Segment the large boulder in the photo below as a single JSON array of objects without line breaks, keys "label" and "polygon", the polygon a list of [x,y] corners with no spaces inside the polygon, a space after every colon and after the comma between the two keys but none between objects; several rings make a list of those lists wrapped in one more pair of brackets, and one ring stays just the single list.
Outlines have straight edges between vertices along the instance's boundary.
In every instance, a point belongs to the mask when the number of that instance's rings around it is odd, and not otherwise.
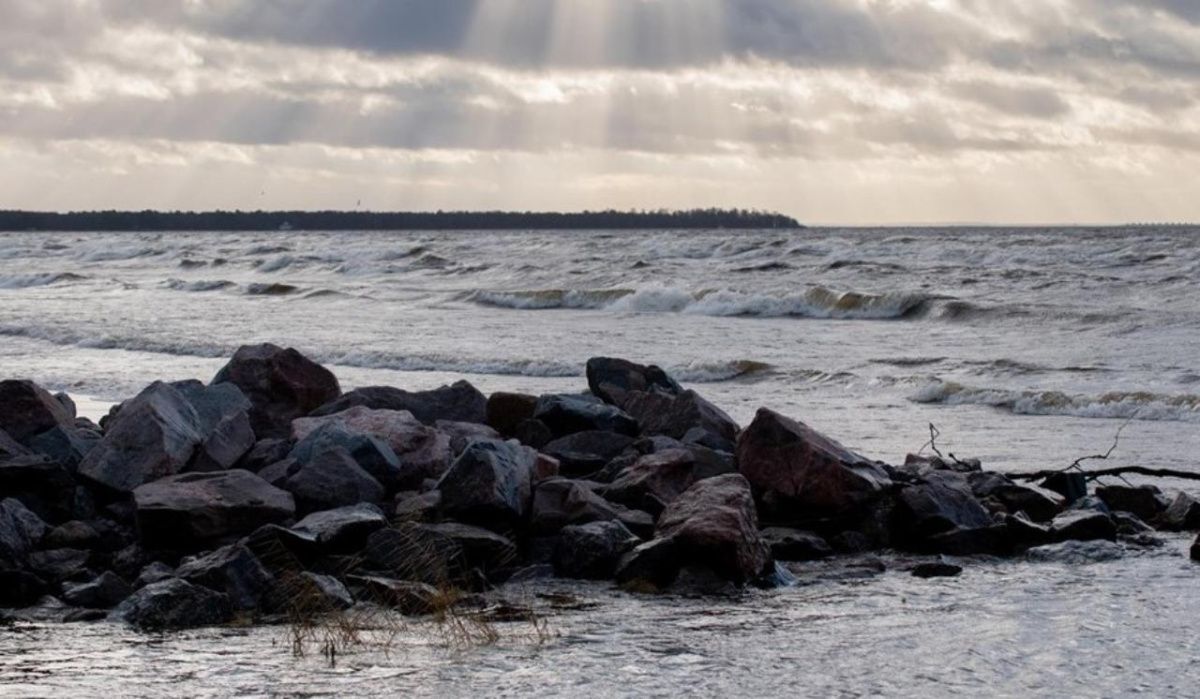
[{"label": "large boulder", "polygon": [[389,447],[399,461],[394,475],[374,474],[389,490],[417,488],[425,479],[441,477],[454,457],[448,435],[423,423],[406,410],[380,409],[361,406],[354,406],[332,414],[294,420],[291,434],[298,442],[297,449],[317,432],[336,427],[348,433],[378,439]]},{"label": "large boulder", "polygon": [[515,437],[518,426],[532,418],[536,408],[538,398],[532,395],[506,392],[497,392],[489,396],[486,405],[486,423],[501,434],[507,437]]},{"label": "large boulder", "polygon": [[698,481],[671,503],[658,519],[656,537],[675,541],[683,565],[710,569],[720,577],[738,584],[749,582],[764,574],[771,564],[770,549],[759,533],[757,514],[750,484],[741,474],[728,474]]},{"label": "large boulder", "polygon": [[1075,540],[1080,541],[1102,540],[1115,541],[1117,533],[1116,525],[1108,514],[1091,509],[1071,509],[1055,517],[1051,524],[1052,537],[1059,541]]},{"label": "large boulder", "polygon": [[292,494],[273,486],[254,474],[239,469],[222,472],[181,474],[143,485],[133,491],[138,527],[143,542],[147,547],[183,551],[205,546],[226,543],[253,531],[262,525],[289,522],[296,512]]},{"label": "large boulder", "polygon": [[0,429],[15,441],[23,444],[36,435],[56,427],[73,427],[75,417],[51,394],[32,381],[24,380],[0,380]]},{"label": "large boulder", "polygon": [[323,452],[337,449],[347,452],[355,463],[383,486],[386,492],[396,492],[403,475],[399,458],[388,444],[374,435],[350,432],[338,424],[325,424],[310,433],[296,444],[286,457],[301,464],[308,463],[320,457]]},{"label": "large boulder", "polygon": [[620,521],[596,521],[585,524],[567,526],[561,531],[553,553],[553,563],[556,574],[562,577],[589,579],[608,579],[613,577],[621,557],[640,542]]},{"label": "large boulder", "polygon": [[175,571],[175,576],[188,582],[203,586],[226,595],[232,607],[236,610],[246,611],[258,609],[274,586],[275,580],[249,548],[240,543],[222,547],[209,553],[184,559]]},{"label": "large boulder", "polygon": [[547,395],[539,398],[535,408],[534,419],[546,426],[556,438],[579,432],[590,431],[607,431],[630,435],[638,435],[638,425],[635,419],[618,408],[591,397],[578,395]]},{"label": "large boulder", "polygon": [[75,502],[75,481],[63,466],[40,455],[29,455],[0,460],[0,494],[18,499],[44,519],[51,522],[62,522],[71,518]]},{"label": "large boulder", "polygon": [[361,550],[371,533],[388,525],[388,520],[379,507],[370,503],[359,503],[335,509],[312,513],[300,520],[293,528],[298,531],[305,532],[314,536],[319,544],[327,551],[333,553],[349,553]]},{"label": "large boulder", "polygon": [[237,386],[250,401],[252,406],[249,412],[251,425],[257,438],[286,437],[290,431],[292,420],[305,415],[337,398],[341,393],[337,379],[330,371],[310,360],[294,349],[284,349],[270,343],[241,347],[213,379],[212,384],[232,383]]},{"label": "large boulder", "polygon": [[682,387],[660,367],[642,365],[622,359],[603,357],[596,357],[588,360],[586,366],[587,381],[592,394],[613,405],[623,406],[626,395],[631,392],[651,392],[669,395],[677,395],[683,392]]},{"label": "large boulder", "polygon": [[232,618],[233,610],[228,599],[225,595],[177,578],[169,579],[148,585],[135,592],[118,606],[109,617],[144,630],[157,630],[187,628],[216,625],[228,622]]},{"label": "large boulder", "polygon": [[0,429],[0,460],[14,458],[22,456],[28,456],[34,453],[31,449],[19,443],[5,432],[4,430]]},{"label": "large boulder", "polygon": [[542,447],[541,451],[558,460],[564,475],[584,475],[596,472],[634,443],[634,438],[621,433],[606,431],[585,431],[568,435],[552,441]]},{"label": "large boulder", "polygon": [[626,394],[621,408],[637,421],[644,435],[662,435],[677,439],[697,442],[724,451],[732,451],[740,429],[739,425],[724,412],[691,389],[675,395],[653,392],[631,392]]},{"label": "large boulder", "polygon": [[537,452],[530,448],[509,442],[493,441],[476,441],[469,445],[439,481],[438,488],[442,494],[442,511],[451,518],[501,531],[505,531],[520,524],[527,516],[531,505],[533,472],[537,461]]},{"label": "large boulder", "polygon": [[1035,486],[1020,484],[998,473],[983,471],[968,473],[966,478],[975,497],[981,500],[991,498],[1002,505],[1009,514],[1023,512],[1035,522],[1048,522],[1061,512],[1065,504],[1065,500],[1059,493]]},{"label": "large boulder", "polygon": [[81,583],[65,583],[63,587],[62,600],[67,603],[74,606],[95,609],[107,609],[112,608],[131,594],[132,589],[126,581],[112,571],[107,571],[87,582]]},{"label": "large boulder", "polygon": [[432,426],[439,420],[479,423],[486,423],[486,397],[467,381],[459,381],[447,386],[443,386],[433,390],[412,392],[392,387],[366,387],[353,390],[319,407],[311,414],[318,416],[334,414],[357,406],[378,410],[407,411],[422,423]]},{"label": "large boulder", "polygon": [[0,502],[0,564],[7,562],[14,564],[23,564],[29,553],[37,547],[50,529],[44,521],[19,501],[12,498],[6,498]]},{"label": "large boulder", "polygon": [[618,475],[612,483],[602,489],[601,494],[608,499],[634,509],[643,510],[656,515],[696,482],[696,460],[693,453],[686,449],[667,449],[642,456]]},{"label": "large boulder", "polygon": [[736,454],[739,471],[746,477],[771,520],[803,522],[815,519],[859,516],[892,486],[891,480],[883,467],[855,453],[804,424],[764,408],[758,411],[754,420],[738,437]]},{"label": "large boulder", "polygon": [[334,446],[320,451],[304,462],[289,459],[266,468],[259,475],[270,483],[292,494],[295,499],[296,512],[303,514],[366,502],[381,503],[386,495],[384,487],[355,461],[353,456],[343,447]]},{"label": "large boulder", "polygon": [[974,533],[980,530],[988,530],[994,523],[990,513],[976,500],[966,479],[960,474],[948,471],[928,473],[924,482],[907,485],[897,495],[894,515],[896,543],[911,548],[949,553],[960,553],[965,539],[974,539]]},{"label": "large boulder", "polygon": [[[96,431],[74,427],[57,426],[35,436],[29,440],[29,447],[35,452],[46,456],[73,472],[89,453],[102,440],[102,434]],[[0,452],[0,459],[4,458]]]},{"label": "large boulder", "polygon": [[1103,485],[1096,488],[1096,496],[1107,505],[1110,510],[1128,512],[1147,522],[1157,519],[1169,506],[1169,502],[1158,487],[1151,485],[1134,486],[1119,484]]},{"label": "large boulder", "polygon": [[128,492],[145,483],[182,472],[191,460],[197,447],[203,440],[200,417],[186,397],[170,384],[155,382],[142,391],[138,396],[122,405],[115,417],[108,422],[104,437],[79,465],[78,474],[94,482],[118,492]]},{"label": "large boulder", "polygon": [[568,525],[575,525],[598,521],[607,521],[619,519],[618,509],[590,489],[575,481],[563,478],[553,478],[537,484],[534,491],[530,527],[533,532],[539,534],[553,534]]},{"label": "large boulder", "polygon": [[256,437],[251,424],[249,413],[253,406],[249,400],[237,386],[231,383],[224,383],[206,386],[195,379],[172,384],[194,408],[199,420],[197,427],[201,437],[190,469],[201,471],[225,470],[231,468],[255,445]]}]

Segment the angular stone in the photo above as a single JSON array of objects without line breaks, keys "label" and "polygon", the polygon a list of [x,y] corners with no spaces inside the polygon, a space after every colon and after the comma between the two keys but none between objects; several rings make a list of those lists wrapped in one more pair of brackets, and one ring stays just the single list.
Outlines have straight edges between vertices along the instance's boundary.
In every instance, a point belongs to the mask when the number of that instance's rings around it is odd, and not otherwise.
[{"label": "angular stone", "polygon": [[27,565],[30,570],[48,582],[62,582],[68,580],[77,580],[86,579],[92,574],[87,565],[92,556],[90,551],[78,549],[60,548],[35,551],[28,554]]},{"label": "angular stone", "polygon": [[965,478],[952,472],[931,472],[925,482],[906,486],[898,493],[896,517],[901,533],[901,539],[909,545],[920,546],[922,542],[932,536],[956,529],[970,529],[989,526],[993,523],[990,515],[975,498]]},{"label": "angular stone", "polygon": [[251,551],[264,567],[274,575],[302,571],[317,564],[324,553],[314,534],[286,528],[276,524],[266,524],[255,530],[240,541]]},{"label": "angular stone", "polygon": [[420,422],[410,412],[356,406],[332,414],[293,421],[292,435],[298,442],[296,451],[318,431],[336,426],[351,434],[373,437],[385,443],[398,459],[398,468],[380,472],[376,477],[390,491],[417,488],[424,479],[441,477],[453,459],[449,436]]},{"label": "angular stone", "polygon": [[639,591],[659,591],[670,587],[679,575],[682,565],[682,555],[674,539],[656,539],[639,545],[623,556],[618,564],[615,574],[616,581],[624,587]]},{"label": "angular stone", "polygon": [[1200,530],[1200,502],[1185,492],[1180,492],[1165,511],[1159,517],[1162,528],[1172,531],[1191,531]]},{"label": "angular stone", "polygon": [[210,626],[226,623],[232,618],[233,610],[226,596],[201,586],[192,584],[176,578],[166,580],[148,585],[133,593],[114,610],[109,617],[145,630],[160,630]]},{"label": "angular stone", "polygon": [[181,472],[188,465],[203,437],[200,430],[200,419],[194,408],[180,392],[169,384],[155,382],[141,392],[138,396],[122,405],[120,412],[109,423],[104,437],[79,465],[78,474],[93,482],[119,492],[127,493],[145,483]]},{"label": "angular stone", "polygon": [[441,491],[433,490],[425,493],[411,494],[403,498],[398,498],[393,514],[395,521],[427,522],[432,521],[436,518],[441,505]]},{"label": "angular stone", "polygon": [[925,562],[914,566],[911,573],[914,577],[923,578],[948,577],[955,577],[961,574],[963,567],[945,562]]},{"label": "angular stone", "polygon": [[78,466],[103,437],[100,433],[74,427],[57,426],[47,431],[39,434],[29,440],[30,448],[36,452],[43,455],[60,464],[69,471],[77,470]]},{"label": "angular stone", "polygon": [[340,425],[326,424],[309,433],[295,445],[288,457],[302,465],[310,463],[327,451],[334,449],[344,450],[357,465],[384,487],[385,492],[394,492],[402,481],[403,474],[399,458],[388,444],[373,435],[350,432]]},{"label": "angular stone", "polygon": [[309,513],[362,503],[380,503],[386,495],[383,486],[362,468],[357,463],[346,449],[333,446],[318,453],[305,463],[290,460],[280,463],[286,468],[277,469],[278,465],[266,468],[261,474],[266,479],[294,496],[297,513],[304,515]]},{"label": "angular stone", "polygon": [[0,380],[0,429],[15,441],[23,444],[36,435],[58,426],[65,427],[72,427],[74,418],[53,395],[33,382],[26,380]]},{"label": "angular stone", "polygon": [[638,435],[638,426],[636,420],[622,410],[590,397],[574,395],[548,395],[539,398],[535,409],[534,418],[547,426],[552,434],[558,437],[585,431],[609,431],[629,435]]},{"label": "angular stone", "polygon": [[675,396],[654,392],[629,392],[620,407],[637,421],[643,434],[667,436],[676,439],[682,439],[690,434],[693,441],[711,442],[724,451],[733,451],[740,428],[728,415],[693,391],[687,390]]},{"label": "angular stone", "polygon": [[1056,492],[1034,486],[1017,483],[999,473],[979,471],[967,474],[967,479],[973,493],[978,499],[993,498],[1002,503],[1008,513],[1025,512],[1034,522],[1048,522],[1061,511],[1065,505],[1065,499]]},{"label": "angular stone", "polygon": [[620,521],[595,521],[586,524],[565,526],[561,531],[554,551],[553,562],[556,574],[562,577],[589,579],[609,579],[614,575],[621,557],[640,542]]},{"label": "angular stone", "polygon": [[761,536],[770,548],[772,556],[775,560],[788,561],[806,561],[819,560],[833,555],[833,550],[824,538],[812,532],[780,527],[771,527],[761,530]]},{"label": "angular stone", "polygon": [[285,437],[290,433],[292,419],[306,415],[337,398],[341,393],[337,378],[325,368],[313,362],[294,349],[284,349],[272,344],[242,346],[212,380],[212,384],[232,383],[237,386],[250,401],[252,406],[249,412],[251,426],[257,438]]},{"label": "angular stone", "polygon": [[332,553],[350,553],[361,550],[370,534],[388,525],[388,521],[380,508],[371,503],[361,503],[330,510],[311,513],[292,527],[296,530],[312,534],[325,550]]},{"label": "angular stone", "polygon": [[226,470],[233,467],[254,446],[256,439],[249,416],[252,404],[237,386],[231,383],[222,383],[207,387],[195,379],[172,384],[194,408],[199,418],[198,430],[201,436],[190,469],[200,471]]},{"label": "angular stone", "polygon": [[449,438],[450,448],[454,457],[460,454],[470,442],[478,440],[499,440],[504,438],[499,432],[489,426],[475,423],[444,420],[437,420],[435,426],[437,430]]},{"label": "angular stone", "polygon": [[549,442],[540,450],[559,461],[562,473],[569,475],[586,475],[599,470],[633,443],[633,438],[620,433],[603,431],[585,431],[571,434]]},{"label": "angular stone", "polygon": [[39,455],[29,455],[0,460],[0,494],[17,499],[45,520],[52,522],[62,522],[72,517],[75,501],[75,481],[67,470],[58,463]]},{"label": "angular stone", "polygon": [[517,547],[507,538],[482,528],[454,522],[418,525],[419,528],[450,540],[461,553],[461,563],[464,568],[480,570],[490,581],[496,582],[514,568],[518,560]]},{"label": "angular stone", "polygon": [[517,393],[496,392],[489,397],[486,404],[486,423],[501,434],[507,437],[515,437],[518,426],[523,422],[532,418],[536,408],[537,396]]},{"label": "angular stone", "polygon": [[608,486],[600,492],[605,498],[631,508],[643,510],[656,515],[696,482],[696,461],[692,452],[685,449],[669,449],[641,457],[625,470]]},{"label": "angular stone", "polygon": [[530,527],[531,531],[538,534],[554,534],[567,525],[575,525],[598,521],[609,521],[619,519],[618,510],[605,499],[577,482],[563,478],[555,478],[539,483],[534,490]]},{"label": "angular stone", "polygon": [[232,544],[202,555],[184,559],[175,572],[175,576],[188,582],[206,587],[225,595],[235,610],[247,611],[257,609],[274,585],[274,578],[247,547],[242,544]]},{"label": "angular stone", "polygon": [[346,586],[332,576],[305,571],[289,578],[284,590],[285,604],[292,609],[304,613],[319,613],[336,610],[346,610],[354,605],[354,599]]},{"label": "angular stone", "polygon": [[433,612],[438,605],[441,597],[436,588],[426,583],[400,580],[377,576],[351,576],[350,581],[361,586],[365,594],[379,604],[393,608],[407,615],[424,615]]},{"label": "angular stone", "polygon": [[47,533],[49,528],[43,520],[17,500],[12,498],[6,498],[0,502],[0,563],[8,562],[18,564],[23,562],[31,551],[39,545]]},{"label": "angular stone", "polygon": [[1033,522],[1023,514],[1007,515],[1003,519],[1007,530],[1007,537],[1015,547],[1020,548],[1044,545],[1053,541],[1053,536],[1049,527]]},{"label": "angular stone", "polygon": [[101,535],[92,525],[82,521],[73,520],[64,523],[50,530],[46,535],[43,542],[43,546],[50,549],[59,548],[89,549],[100,543]]},{"label": "angular stone", "polygon": [[487,398],[467,381],[458,381],[451,385],[431,390],[412,392],[390,387],[366,387],[353,390],[313,411],[314,416],[329,415],[358,406],[379,410],[407,411],[422,423],[432,426],[439,420],[445,420],[485,424]]},{"label": "angular stone", "polygon": [[597,357],[588,360],[586,366],[587,381],[592,394],[613,405],[622,406],[628,392],[655,392],[668,395],[677,395],[683,392],[682,387],[660,367],[652,365],[648,366],[638,364],[619,358]]},{"label": "angular stone", "polygon": [[437,488],[442,494],[442,511],[452,518],[503,532],[520,524],[528,515],[532,497],[532,475],[538,454],[532,449],[509,442],[491,441],[477,441],[469,445],[439,481]]},{"label": "angular stone", "polygon": [[192,550],[197,546],[225,543],[254,530],[264,524],[288,522],[296,512],[292,494],[273,486],[252,473],[240,470],[222,472],[181,474],[141,486],[134,491],[139,532],[145,546],[173,550]]},{"label": "angular stone", "polygon": [[258,474],[264,468],[287,458],[293,447],[291,439],[269,438],[258,440],[250,450],[244,455],[238,464],[238,468]]},{"label": "angular stone", "polygon": [[89,582],[74,584],[68,583],[63,585],[62,601],[74,606],[97,609],[108,609],[115,606],[131,594],[133,590],[127,582],[111,571],[107,571]]},{"label": "angular stone", "polygon": [[1052,534],[1057,541],[1073,540],[1080,541],[1103,540],[1114,541],[1116,537],[1116,527],[1112,519],[1106,514],[1092,510],[1069,510],[1054,518],[1051,527]]},{"label": "angular stone", "polygon": [[1106,504],[1111,510],[1128,512],[1145,521],[1151,521],[1159,517],[1167,508],[1170,504],[1158,487],[1151,485],[1134,486],[1122,485],[1104,485],[1096,488],[1096,496]]},{"label": "angular stone", "polygon": [[28,447],[19,443],[5,432],[4,430],[0,429],[0,460],[32,455],[34,452]]},{"label": "angular stone", "polygon": [[174,577],[174,569],[170,566],[159,561],[155,561],[145,566],[139,573],[133,584],[133,589],[139,589],[148,585]]},{"label": "angular stone", "polygon": [[726,474],[697,482],[672,502],[658,519],[656,534],[660,538],[670,538],[675,541],[685,565],[699,566],[710,569],[723,579],[739,584],[754,580],[766,572],[771,561],[769,548],[759,533],[757,514],[749,482],[741,474]]},{"label": "angular stone", "polygon": [[768,508],[771,519],[779,521],[804,521],[810,519],[859,515],[891,487],[891,480],[884,469],[807,426],[764,408],[758,411],[754,420],[738,437],[736,456],[739,470],[749,481],[757,497]]}]

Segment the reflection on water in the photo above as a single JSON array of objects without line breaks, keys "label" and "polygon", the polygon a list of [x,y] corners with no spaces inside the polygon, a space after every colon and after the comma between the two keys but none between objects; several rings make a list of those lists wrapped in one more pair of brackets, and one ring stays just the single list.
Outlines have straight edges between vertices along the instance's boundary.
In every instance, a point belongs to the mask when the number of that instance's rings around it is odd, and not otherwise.
[{"label": "reflection on water", "polygon": [[[523,623],[508,627],[505,640],[493,646],[453,649],[420,625],[396,638],[387,653],[371,647],[341,653],[332,667],[318,651],[296,658],[285,630],[279,627],[202,630],[163,636],[139,634],[113,624],[19,625],[0,629],[0,697],[165,696],[618,696],[636,694],[668,696],[961,696],[1194,696],[1200,677],[1200,566],[1186,560],[1187,539],[1173,536],[1162,549],[1089,565],[1018,561],[972,562],[959,579],[919,580],[905,572],[903,559],[885,558],[890,570],[875,577],[839,580],[811,576],[800,564],[801,587],[772,591],[753,591],[735,598],[629,596],[599,584],[545,582],[533,591],[570,592],[598,604],[550,616],[554,637],[539,645]],[[528,587],[508,592],[529,596]]]}]

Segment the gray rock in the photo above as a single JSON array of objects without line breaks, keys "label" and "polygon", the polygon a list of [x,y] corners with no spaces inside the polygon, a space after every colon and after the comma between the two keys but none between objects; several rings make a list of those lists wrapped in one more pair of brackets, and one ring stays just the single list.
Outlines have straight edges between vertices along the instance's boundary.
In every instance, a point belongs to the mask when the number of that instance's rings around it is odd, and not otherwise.
[{"label": "gray rock", "polygon": [[33,382],[26,380],[0,380],[0,406],[4,406],[0,413],[0,429],[15,441],[23,444],[36,435],[58,426],[72,427],[74,418],[53,395]]},{"label": "gray rock", "polygon": [[1195,561],[1200,562],[1200,537],[1198,537],[1196,541],[1192,544],[1190,551],[1191,560]]},{"label": "gray rock", "polygon": [[1200,502],[1185,492],[1180,492],[1165,511],[1159,516],[1159,521],[1163,529],[1171,531],[1193,531],[1200,530]]},{"label": "gray rock", "polygon": [[45,522],[18,500],[11,498],[6,498],[0,502],[0,563],[8,562],[18,564],[25,561],[29,553],[39,545],[49,529]]},{"label": "gray rock", "polygon": [[1096,496],[1106,504],[1111,510],[1128,512],[1145,521],[1151,521],[1156,519],[1166,510],[1170,503],[1158,487],[1151,485],[1134,486],[1124,485],[1106,485],[1097,487]]},{"label": "gray rock", "polygon": [[402,498],[398,498],[393,514],[394,520],[399,521],[428,522],[436,520],[441,504],[441,493],[437,490],[432,490],[424,493],[410,494]]},{"label": "gray rock", "polygon": [[203,438],[200,428],[200,419],[194,408],[176,388],[161,382],[155,382],[141,392],[138,396],[122,405],[120,412],[109,423],[104,437],[79,465],[78,473],[90,481],[119,492],[127,493],[145,483],[179,473],[187,467]]},{"label": "gray rock", "polygon": [[422,582],[399,580],[378,576],[350,576],[350,581],[361,588],[364,594],[379,604],[393,608],[406,615],[424,615],[433,612],[439,604],[440,595],[435,587]]},{"label": "gray rock", "polygon": [[631,446],[634,440],[631,436],[615,432],[603,431],[585,431],[567,435],[548,443],[540,450],[558,460],[563,474],[579,476],[589,474],[601,469],[610,461]]},{"label": "gray rock", "polygon": [[1007,512],[1013,514],[1023,512],[1035,522],[1048,522],[1062,510],[1065,505],[1065,499],[1058,493],[1034,486],[1017,483],[999,473],[979,471],[967,474],[967,479],[974,496],[980,499],[993,498],[1002,504]]},{"label": "gray rock", "polygon": [[553,556],[553,563],[556,574],[562,577],[589,579],[608,579],[613,577],[621,557],[640,542],[620,521],[596,521],[585,524],[565,526],[561,531]]},{"label": "gray rock", "polygon": [[380,508],[372,503],[360,503],[325,511],[315,512],[306,516],[293,527],[296,530],[312,534],[323,548],[330,553],[349,553],[361,550],[370,534],[388,525],[388,521]]},{"label": "gray rock", "polygon": [[669,449],[641,457],[626,469],[609,485],[600,492],[605,498],[631,508],[647,511],[654,515],[659,513],[696,482],[696,458],[689,449]]},{"label": "gray rock", "polygon": [[174,577],[174,569],[166,564],[161,562],[155,561],[145,566],[139,573],[133,585],[134,589],[139,589],[148,585]]},{"label": "gray rock", "polygon": [[371,434],[354,433],[337,424],[324,424],[309,433],[295,445],[288,457],[302,464],[313,461],[323,453],[336,447],[345,450],[357,465],[384,487],[386,492],[394,492],[401,484],[403,474],[398,456],[386,442]]},{"label": "gray rock", "polygon": [[107,571],[89,582],[75,584],[67,583],[63,585],[62,601],[74,606],[95,609],[108,609],[113,607],[130,595],[133,591],[129,584],[119,576],[111,571]]},{"label": "gray rock", "polygon": [[62,522],[72,517],[75,501],[75,481],[65,468],[41,455],[29,455],[0,460],[0,494],[17,499],[41,517],[51,522]]},{"label": "gray rock", "polygon": [[233,612],[227,596],[209,589],[175,578],[148,585],[133,593],[111,613],[110,618],[124,622],[142,630],[163,630],[218,625],[231,621]]},{"label": "gray rock", "polygon": [[286,437],[290,432],[292,420],[308,414],[338,397],[341,393],[337,378],[325,368],[313,362],[294,349],[283,349],[270,343],[240,347],[230,361],[213,379],[212,384],[232,383],[237,386],[250,401],[252,406],[249,412],[251,426],[257,438]]},{"label": "gray rock", "polygon": [[678,547],[673,539],[657,539],[638,545],[623,556],[618,564],[615,574],[616,581],[627,589],[650,592],[663,590],[671,586],[677,578],[682,567],[682,558]]},{"label": "gray rock", "polygon": [[288,522],[295,514],[295,503],[292,494],[273,486],[254,474],[240,469],[222,472],[180,474],[138,487],[134,492],[139,533],[145,546],[175,550],[196,550],[201,547],[227,543],[266,524]]},{"label": "gray rock", "polygon": [[487,398],[467,381],[458,381],[451,385],[431,390],[412,392],[390,387],[366,387],[353,390],[313,411],[314,416],[331,415],[359,405],[366,408],[409,412],[420,422],[431,426],[440,420],[485,424],[487,416]]},{"label": "gray rock", "polygon": [[75,427],[56,426],[31,438],[29,444],[31,449],[48,457],[70,471],[76,470],[78,466],[103,437],[100,433]]},{"label": "gray rock", "polygon": [[1124,555],[1125,551],[1121,545],[1107,540],[1097,540],[1085,541],[1072,540],[1059,543],[1050,544],[1029,549],[1026,553],[1028,559],[1041,562],[1051,562],[1076,565],[1109,561],[1117,559]]},{"label": "gray rock", "polygon": [[656,392],[628,392],[621,404],[622,409],[637,421],[644,435],[662,435],[678,439],[689,437],[690,441],[712,445],[722,451],[733,451],[740,428],[728,415],[695,392],[688,390],[674,396]]},{"label": "gray rock", "polygon": [[531,531],[538,534],[554,534],[567,525],[585,524],[589,522],[616,520],[620,518],[616,507],[588,488],[575,481],[563,478],[554,478],[539,483],[534,490],[530,527]]},{"label": "gray rock", "polygon": [[1056,517],[1051,524],[1051,533],[1057,541],[1075,540],[1079,541],[1104,540],[1114,541],[1116,537],[1116,527],[1111,517],[1103,513],[1088,509],[1069,510]]},{"label": "gray rock", "polygon": [[273,471],[274,467],[269,467],[262,472],[263,477],[294,496],[297,513],[304,514],[366,502],[377,503],[384,501],[385,493],[383,486],[361,467],[344,447],[331,447],[316,454],[307,462],[302,463],[289,460],[287,469],[281,476]]},{"label": "gray rock", "polygon": [[256,439],[249,416],[252,405],[250,401],[237,386],[231,383],[222,383],[207,387],[195,379],[172,384],[194,408],[199,418],[198,430],[202,438],[192,459],[191,470],[204,471],[225,470],[234,467],[245,454],[254,446]]},{"label": "gray rock", "polygon": [[310,613],[320,613],[329,611],[350,609],[354,604],[354,598],[347,588],[337,579],[331,576],[305,571],[291,578],[284,595],[288,601],[288,606],[294,610]]},{"label": "gray rock", "polygon": [[294,445],[289,439],[271,438],[258,440],[250,450],[244,455],[238,464],[238,468],[256,473],[260,472],[264,468],[287,458]]},{"label": "gray rock", "polygon": [[766,573],[771,562],[769,547],[760,535],[756,510],[749,482],[739,474],[726,474],[697,482],[672,502],[658,519],[656,534],[660,538],[669,538],[675,541],[684,564],[709,568],[723,579],[739,584],[749,582]]},{"label": "gray rock", "polygon": [[184,559],[175,572],[176,577],[191,583],[225,594],[234,610],[248,611],[257,609],[274,584],[274,578],[247,547],[241,544],[232,544],[202,555]]},{"label": "gray rock", "polygon": [[975,498],[966,480],[962,475],[947,471],[929,472],[925,482],[906,486],[898,493],[896,510],[897,532],[900,543],[918,549],[928,549],[929,539],[933,536],[956,530],[968,530],[990,527],[993,523],[991,516]]},{"label": "gray rock", "polygon": [[35,551],[28,554],[27,565],[30,570],[48,582],[59,582],[86,579],[92,574],[86,567],[92,557],[91,552],[79,549],[62,548]]},{"label": "gray rock", "polygon": [[442,493],[442,511],[454,519],[486,527],[498,531],[506,531],[523,522],[529,513],[532,497],[532,478],[538,454],[532,449],[509,442],[491,441],[476,441],[469,445],[439,481],[437,488]]},{"label": "gray rock", "polygon": [[448,436],[450,441],[450,446],[453,456],[457,457],[466,447],[470,442],[478,440],[500,440],[504,437],[496,430],[489,426],[475,423],[446,420],[437,420],[435,426],[438,431]]},{"label": "gray rock", "polygon": [[939,562],[927,562],[921,563],[913,567],[911,573],[914,577],[923,578],[948,577],[956,577],[962,573],[962,566],[941,561]]},{"label": "gray rock", "polygon": [[0,428],[0,460],[10,459],[15,457],[32,455],[34,453],[31,449],[19,443],[4,431]]},{"label": "gray rock", "polygon": [[418,525],[419,528],[452,541],[460,553],[460,559],[463,569],[478,569],[485,577],[494,582],[498,581],[513,569],[518,560],[517,547],[507,538],[482,528],[454,522]]},{"label": "gray rock", "polygon": [[623,359],[603,357],[588,359],[586,366],[587,381],[592,394],[613,405],[622,406],[628,392],[655,392],[668,395],[676,395],[683,392],[682,387],[660,367],[641,365]]},{"label": "gray rock", "polygon": [[547,395],[539,398],[534,413],[534,418],[542,423],[557,437],[585,431],[607,431],[630,435],[638,435],[638,426],[635,419],[617,407],[604,403],[597,399],[575,395]]}]

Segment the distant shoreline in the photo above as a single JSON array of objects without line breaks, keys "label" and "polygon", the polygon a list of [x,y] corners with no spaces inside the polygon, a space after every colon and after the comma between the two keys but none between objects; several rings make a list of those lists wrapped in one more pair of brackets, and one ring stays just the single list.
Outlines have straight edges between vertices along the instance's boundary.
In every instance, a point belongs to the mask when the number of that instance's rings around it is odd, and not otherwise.
[{"label": "distant shoreline", "polygon": [[735,209],[697,209],[680,211],[510,212],[501,211],[409,212],[311,211],[213,211],[209,212],[155,211],[99,211],[62,213],[12,210],[0,212],[0,231],[280,231],[395,230],[590,230],[603,229],[633,230],[652,229],[798,229],[803,227],[793,218],[772,212]]}]

